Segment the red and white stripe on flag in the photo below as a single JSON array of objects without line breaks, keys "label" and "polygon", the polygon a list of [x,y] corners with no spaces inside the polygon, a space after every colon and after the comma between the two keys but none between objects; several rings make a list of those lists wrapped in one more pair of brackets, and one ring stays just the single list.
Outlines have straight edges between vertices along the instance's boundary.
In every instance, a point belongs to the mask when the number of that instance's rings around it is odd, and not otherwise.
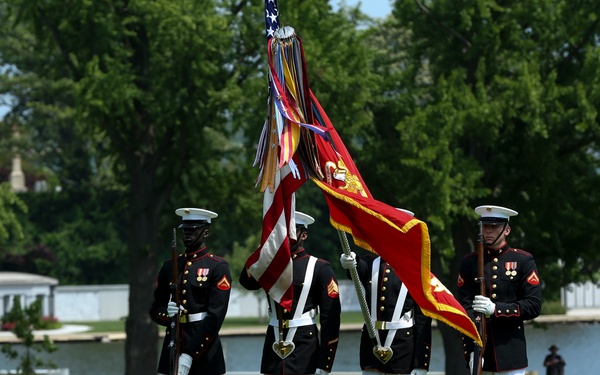
[{"label": "red and white stripe on flag", "polygon": [[285,164],[276,174],[274,191],[265,190],[263,201],[263,220],[261,244],[258,248],[248,259],[246,263],[246,268],[248,272],[273,299],[286,309],[291,310],[293,295],[293,269],[288,236],[294,239],[296,235],[294,214],[295,210],[295,201],[294,192],[307,180],[293,174],[289,165]]}]

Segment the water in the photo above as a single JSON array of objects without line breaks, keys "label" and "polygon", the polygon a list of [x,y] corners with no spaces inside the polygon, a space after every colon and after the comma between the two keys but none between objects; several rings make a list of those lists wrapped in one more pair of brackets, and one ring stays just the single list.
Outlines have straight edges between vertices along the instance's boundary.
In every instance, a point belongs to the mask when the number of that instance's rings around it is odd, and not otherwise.
[{"label": "water", "polygon": [[[545,374],[543,363],[544,357],[549,353],[548,348],[551,344],[555,344],[560,348],[559,352],[567,363],[566,374],[596,374],[600,365],[600,353],[597,346],[600,341],[600,324],[581,324],[550,325],[547,329],[528,327],[526,332],[528,344],[529,370],[536,370],[539,375]],[[102,343],[92,343],[58,343],[59,350],[51,354],[38,355],[44,359],[49,359],[60,368],[70,368],[70,375],[112,375],[124,373],[124,342]],[[227,336],[222,338],[226,355],[228,371],[259,371],[264,336]],[[359,371],[358,354],[359,332],[342,332],[333,372],[352,371]],[[434,329],[433,334],[431,371],[444,371],[444,355],[441,336],[438,330]],[[0,369],[11,369],[16,367],[17,362],[6,358],[0,353]],[[21,351],[20,346],[13,346]]]}]

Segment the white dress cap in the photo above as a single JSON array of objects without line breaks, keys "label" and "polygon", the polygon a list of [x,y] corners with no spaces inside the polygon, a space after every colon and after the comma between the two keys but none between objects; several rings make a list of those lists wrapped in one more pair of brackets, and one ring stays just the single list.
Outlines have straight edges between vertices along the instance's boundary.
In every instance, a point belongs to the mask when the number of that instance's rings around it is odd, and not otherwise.
[{"label": "white dress cap", "polygon": [[205,221],[211,223],[211,218],[215,218],[219,215],[214,212],[208,210],[196,208],[179,208],[174,212],[178,215],[182,217],[182,221]]},{"label": "white dress cap", "polygon": [[414,217],[414,212],[404,209],[400,208],[396,208],[396,209],[401,211],[409,215]]},{"label": "white dress cap", "polygon": [[482,205],[484,206],[479,206],[475,208],[475,212],[485,221],[485,219],[498,219],[501,221],[509,221],[509,217],[518,215],[518,212],[514,210],[499,206],[489,205]]},{"label": "white dress cap", "polygon": [[295,216],[296,226],[301,225],[307,228],[307,227],[315,222],[314,218],[304,213],[297,211],[295,211]]}]

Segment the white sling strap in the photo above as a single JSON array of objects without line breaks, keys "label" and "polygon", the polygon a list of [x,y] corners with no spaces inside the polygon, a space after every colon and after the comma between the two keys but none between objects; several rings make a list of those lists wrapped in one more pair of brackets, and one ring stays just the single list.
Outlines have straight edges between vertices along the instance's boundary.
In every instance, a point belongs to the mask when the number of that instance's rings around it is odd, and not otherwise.
[{"label": "white sling strap", "polygon": [[[317,311],[312,310],[303,314],[304,309],[312,283],[315,266],[317,259],[316,257],[310,256],[306,270],[303,286],[293,318],[288,324],[289,329],[287,333],[285,341],[288,342],[292,342],[298,326],[307,325],[302,323],[316,324],[315,316]],[[279,324],[278,319],[272,315],[270,324],[276,328],[277,328]],[[275,315],[275,305],[273,300],[269,298],[271,306],[271,313]],[[274,329],[274,331],[276,342],[280,340],[278,329]]]},{"label": "white sling strap", "polygon": [[[404,283],[402,284],[394,310],[391,322],[379,321],[376,320],[378,287],[379,281],[379,273],[381,257],[377,257],[372,264],[371,291],[371,318],[378,330],[389,330],[388,334],[386,338],[385,347],[390,347],[398,329],[412,327],[414,323],[412,316],[412,311],[407,312],[400,320],[400,317],[408,291]],[[379,345],[379,338],[377,334],[377,340]]]}]

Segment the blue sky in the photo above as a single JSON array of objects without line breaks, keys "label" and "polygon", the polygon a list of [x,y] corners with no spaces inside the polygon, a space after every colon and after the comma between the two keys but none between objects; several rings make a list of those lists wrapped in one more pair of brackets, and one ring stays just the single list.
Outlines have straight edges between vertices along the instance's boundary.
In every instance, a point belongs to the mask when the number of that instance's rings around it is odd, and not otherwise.
[{"label": "blue sky", "polygon": [[[355,6],[360,2],[362,11],[372,17],[377,17],[381,18],[385,17],[391,13],[391,4],[392,0],[346,0],[345,3],[351,6]],[[345,0],[342,0],[331,0],[332,5],[336,5]]]}]

